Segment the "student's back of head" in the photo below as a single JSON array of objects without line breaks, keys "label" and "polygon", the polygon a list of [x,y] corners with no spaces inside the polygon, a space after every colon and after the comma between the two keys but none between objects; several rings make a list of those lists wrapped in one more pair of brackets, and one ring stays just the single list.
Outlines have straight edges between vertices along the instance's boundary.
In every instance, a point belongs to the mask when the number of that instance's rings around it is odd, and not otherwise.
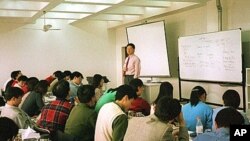
[{"label": "student's back of head", "polygon": [[12,72],[11,73],[11,77],[14,81],[15,80],[21,75],[21,70],[17,70]]},{"label": "student's back of head", "polygon": [[230,125],[243,125],[244,123],[244,119],[240,112],[239,113],[236,109],[229,107],[230,108],[225,108],[219,111],[215,118],[215,123],[216,121],[217,128],[224,127],[230,127]]},{"label": "student's back of head", "polygon": [[26,82],[28,79],[28,77],[24,75],[22,75],[17,79],[19,82],[22,81]]},{"label": "student's back of head", "polygon": [[201,102],[201,97],[204,96],[205,97],[206,96],[206,92],[205,89],[200,86],[197,86],[193,88],[191,92],[190,100],[191,106],[196,106],[199,102],[200,100]]},{"label": "student's back of head", "polygon": [[180,114],[181,110],[181,106],[178,100],[177,99],[173,99],[166,96],[165,96],[161,98],[160,99],[157,103],[155,109],[155,114],[154,112],[155,116],[156,116],[162,121],[168,121],[172,120],[178,116]]},{"label": "student's back of head", "polygon": [[229,106],[235,108],[235,109],[239,107],[240,103],[240,97],[237,91],[233,90],[228,90],[223,94],[222,98],[225,106]]},{"label": "student's back of head", "polygon": [[95,90],[93,86],[89,85],[83,85],[79,87],[77,92],[77,96],[80,102],[83,103],[87,103],[91,101],[91,100],[95,95]]},{"label": "student's back of head", "polygon": [[53,88],[52,92],[57,98],[64,99],[68,96],[70,90],[69,83],[69,82],[63,79],[59,81],[58,81]]},{"label": "student's back of head", "polygon": [[5,97],[6,101],[10,101],[13,97],[17,98],[21,96],[23,96],[24,92],[22,91],[23,90],[17,87],[10,87],[6,92]]},{"label": "student's back of head", "polygon": [[122,85],[117,88],[117,92],[115,98],[115,100],[121,100],[123,97],[127,95],[129,99],[133,99],[137,98],[137,95],[135,90],[130,86],[125,84],[126,85]]},{"label": "student's back of head", "polygon": [[68,76],[70,80],[71,72],[72,71],[66,70],[63,72],[64,76],[65,74],[66,80]]},{"label": "student's back of head", "polygon": [[41,94],[42,95],[46,94],[47,90],[48,90],[49,84],[46,80],[40,80],[36,86],[35,85],[34,91]]},{"label": "student's back of head", "polygon": [[130,86],[137,92],[138,92],[138,87],[142,87],[143,85],[143,83],[141,79],[135,78],[136,79],[132,79],[129,83]]},{"label": "student's back of head", "polygon": [[28,89],[29,91],[33,91],[35,87],[38,83],[39,82],[38,78],[34,77],[30,77],[29,79],[28,77],[27,83]]},{"label": "student's back of head", "polygon": [[171,83],[167,82],[162,82],[160,86],[158,95],[154,102],[152,103],[156,104],[159,100],[161,97],[166,96],[170,98],[173,98],[173,87]]},{"label": "student's back of head", "polygon": [[95,74],[93,77],[92,86],[93,84],[94,88],[98,88],[102,80],[104,81],[103,78],[103,76],[99,74]]},{"label": "student's back of head", "polygon": [[0,117],[0,141],[12,141],[14,138],[18,133],[19,128],[17,124],[12,120],[6,117]]}]

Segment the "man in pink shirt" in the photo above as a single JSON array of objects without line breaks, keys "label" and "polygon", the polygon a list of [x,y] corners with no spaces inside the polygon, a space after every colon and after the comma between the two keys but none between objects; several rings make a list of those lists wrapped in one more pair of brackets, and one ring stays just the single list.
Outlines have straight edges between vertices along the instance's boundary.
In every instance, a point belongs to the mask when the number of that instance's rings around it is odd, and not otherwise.
[{"label": "man in pink shirt", "polygon": [[128,55],[125,60],[125,62],[123,66],[123,72],[124,80],[124,84],[129,84],[130,81],[135,78],[139,78],[141,67],[140,61],[139,57],[134,54],[135,50],[135,45],[131,43],[130,43],[126,46],[126,50]]}]

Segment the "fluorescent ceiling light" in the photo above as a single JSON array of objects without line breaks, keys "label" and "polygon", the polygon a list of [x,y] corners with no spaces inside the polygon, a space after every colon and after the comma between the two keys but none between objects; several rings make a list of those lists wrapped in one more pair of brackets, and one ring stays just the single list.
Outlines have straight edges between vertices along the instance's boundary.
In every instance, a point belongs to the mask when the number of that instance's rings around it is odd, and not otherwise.
[{"label": "fluorescent ceiling light", "polygon": [[45,14],[46,18],[50,18],[54,19],[52,18],[65,19],[80,19],[90,15],[91,14],[87,14],[73,13],[62,13],[50,12]]},{"label": "fluorescent ceiling light", "polygon": [[13,1],[7,0],[9,1],[0,1],[0,9],[8,10],[6,9],[15,10],[40,10],[44,8],[48,3],[49,2],[43,2],[27,1]]},{"label": "fluorescent ceiling light", "polygon": [[121,2],[125,0],[64,0],[67,2],[80,2],[95,3],[103,3],[103,4],[107,3],[112,4],[116,4]]},{"label": "fluorescent ceiling light", "polygon": [[52,12],[54,11],[58,11],[73,12],[84,12],[95,13],[107,8],[111,6],[109,5],[99,5],[83,4],[68,4],[64,3],[59,5],[53,9],[52,8]]},{"label": "fluorescent ceiling light", "polygon": [[5,10],[0,10],[0,17],[31,17],[37,13],[34,11],[19,11]]}]

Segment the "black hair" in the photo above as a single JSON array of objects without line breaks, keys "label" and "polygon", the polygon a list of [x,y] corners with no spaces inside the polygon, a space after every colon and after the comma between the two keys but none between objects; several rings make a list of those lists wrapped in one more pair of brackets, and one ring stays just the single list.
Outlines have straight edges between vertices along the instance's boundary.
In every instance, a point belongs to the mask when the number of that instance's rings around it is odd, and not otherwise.
[{"label": "black hair", "polygon": [[6,101],[12,100],[10,99],[14,97],[17,98],[21,96],[23,96],[24,92],[22,91],[23,90],[17,87],[11,87],[9,88],[8,89],[5,94],[5,97]]},{"label": "black hair", "polygon": [[75,79],[73,78],[76,77],[82,77],[83,79],[83,76],[80,72],[76,71],[72,73],[70,77],[71,80]]},{"label": "black hair", "polygon": [[41,94],[42,95],[46,94],[47,90],[48,90],[49,84],[46,80],[40,80],[37,84],[34,89],[34,91]]},{"label": "black hair", "polygon": [[79,100],[81,103],[85,103],[89,102],[92,98],[93,97],[95,96],[95,90],[93,86],[89,85],[83,85],[79,87],[77,91],[77,96]]},{"label": "black hair", "polygon": [[215,119],[216,125],[217,123],[218,128],[223,127],[230,127],[230,125],[243,125],[244,123],[244,118],[241,114],[240,112],[239,112],[235,109],[231,107],[227,108],[225,108],[219,111],[216,116]]},{"label": "black hair", "polygon": [[143,83],[141,79],[135,78],[136,79],[132,79],[129,83],[130,86],[137,92],[138,92],[138,87],[142,87],[143,85]]},{"label": "black hair", "polygon": [[58,98],[64,99],[68,96],[70,88],[69,83],[69,82],[63,79],[59,81],[54,85],[54,86],[52,90],[53,95],[54,95]]},{"label": "black hair", "polygon": [[115,98],[115,100],[120,100],[126,95],[127,95],[129,99],[136,98],[137,98],[137,95],[135,90],[130,86],[125,84],[126,85],[122,85],[117,88],[117,92]]},{"label": "black hair", "polygon": [[16,77],[20,74],[18,73],[21,73],[21,70],[18,70],[11,72],[11,78],[14,80],[18,78]]},{"label": "black hair", "polygon": [[18,133],[19,128],[18,126],[13,120],[6,117],[0,117],[0,139],[1,141],[5,141],[12,140]]},{"label": "black hair", "polygon": [[52,74],[54,74],[56,78],[63,72],[59,70],[56,71]]},{"label": "black hair", "polygon": [[63,72],[65,76],[70,76],[71,75],[71,71],[67,70],[66,70]]},{"label": "black hair", "polygon": [[24,75],[22,75],[16,80],[21,81],[27,81],[28,79],[28,77]]},{"label": "black hair", "polygon": [[134,49],[135,49],[135,45],[132,43],[128,43],[126,47],[130,46]]},{"label": "black hair", "polygon": [[94,88],[98,88],[100,84],[101,80],[104,80],[102,75],[98,74],[95,74],[93,77],[93,79],[92,84]]},{"label": "black hair", "polygon": [[206,96],[206,92],[204,88],[200,86],[195,86],[192,90],[191,92],[190,101],[191,106],[196,106],[200,100],[200,98],[204,93]]},{"label": "black hair", "polygon": [[27,84],[29,91],[33,91],[35,87],[38,83],[39,82],[38,78],[34,77],[30,77],[29,79],[28,77]]},{"label": "black hair", "polygon": [[156,105],[155,110],[155,114],[154,112],[155,116],[156,116],[162,121],[167,121],[172,120],[178,116],[180,114],[181,110],[181,106],[178,100],[176,99],[170,98],[166,96],[162,96],[164,97],[160,98]]},{"label": "black hair", "polygon": [[225,107],[226,106],[229,106],[235,108],[235,109],[239,107],[240,103],[240,97],[237,91],[233,90],[228,90],[223,94],[222,98],[224,102]]},{"label": "black hair", "polygon": [[162,82],[160,86],[158,96],[157,97],[153,103],[154,104],[156,104],[159,100],[161,97],[166,96],[170,98],[173,98],[173,87],[171,83],[167,82]]}]

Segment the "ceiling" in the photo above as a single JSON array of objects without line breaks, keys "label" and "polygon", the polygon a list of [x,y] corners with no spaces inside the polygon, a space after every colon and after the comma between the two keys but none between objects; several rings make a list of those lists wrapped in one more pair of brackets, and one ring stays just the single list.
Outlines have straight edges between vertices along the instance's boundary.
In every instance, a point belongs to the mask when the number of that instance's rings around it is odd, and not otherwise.
[{"label": "ceiling", "polygon": [[171,13],[182,10],[193,8],[198,6],[203,5],[210,0],[0,0],[0,22],[7,23],[13,23],[28,24],[35,23],[37,19],[42,19],[44,11],[46,11],[46,19],[59,21],[60,20],[66,21],[69,24],[73,25],[79,23],[83,23],[89,21],[104,21],[108,23],[109,28],[115,27],[137,21],[145,20],[159,15]]}]

